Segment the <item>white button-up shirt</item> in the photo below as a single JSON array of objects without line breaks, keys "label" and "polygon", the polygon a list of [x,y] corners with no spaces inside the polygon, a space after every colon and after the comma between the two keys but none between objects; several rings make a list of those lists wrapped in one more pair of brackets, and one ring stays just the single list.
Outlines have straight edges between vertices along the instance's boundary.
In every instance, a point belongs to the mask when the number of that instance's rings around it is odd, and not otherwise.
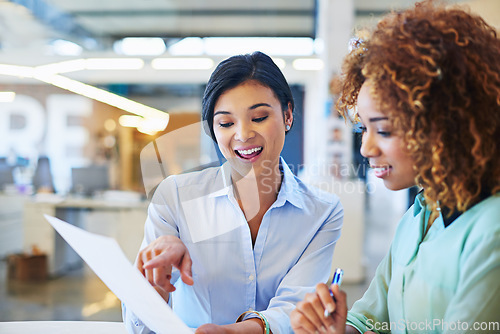
[{"label": "white button-up shirt", "polygon": [[[334,247],[340,235],[343,218],[343,209],[336,195],[324,192],[305,184],[292,174],[282,158],[283,180],[277,199],[264,215],[254,245],[247,221],[234,196],[228,163],[216,168],[209,168],[203,171],[169,177],[162,182],[156,191],[149,209],[142,248],[164,234],[178,236],[188,249],[193,262],[192,269],[194,285],[189,287],[180,280],[178,270],[172,273],[176,288],[170,299],[174,311],[189,327],[196,328],[206,323],[225,324],[234,323],[240,314],[248,310],[261,311],[269,322],[272,333],[292,333],[289,316],[298,301],[302,300],[307,292],[312,292],[318,282],[326,282],[329,277]],[[124,306],[124,320],[129,331],[137,333],[146,333],[150,331]]]}]

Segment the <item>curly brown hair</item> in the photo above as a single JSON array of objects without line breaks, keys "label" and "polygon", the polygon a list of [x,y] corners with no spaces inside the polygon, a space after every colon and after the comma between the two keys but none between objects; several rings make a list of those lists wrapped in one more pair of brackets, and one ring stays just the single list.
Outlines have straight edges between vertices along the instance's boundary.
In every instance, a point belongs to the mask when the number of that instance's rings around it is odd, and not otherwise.
[{"label": "curly brown hair", "polygon": [[348,119],[349,111],[355,108],[360,88],[366,79],[373,83],[372,94],[381,111],[388,114],[394,127],[402,138],[414,162],[414,168],[417,173],[415,181],[425,189],[424,195],[433,210],[439,205],[450,210],[450,215],[454,210],[464,211],[483,198],[500,190],[500,41],[495,30],[480,17],[456,6],[450,8],[431,0],[418,3],[411,9],[389,14],[380,21],[368,39],[358,41],[344,61],[342,93],[337,104],[338,111]]}]

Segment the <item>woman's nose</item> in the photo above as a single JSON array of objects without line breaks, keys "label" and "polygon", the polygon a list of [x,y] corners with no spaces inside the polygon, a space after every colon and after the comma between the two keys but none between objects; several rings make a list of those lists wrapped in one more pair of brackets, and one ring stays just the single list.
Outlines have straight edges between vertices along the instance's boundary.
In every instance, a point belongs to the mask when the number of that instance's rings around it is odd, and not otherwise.
[{"label": "woman's nose", "polygon": [[251,126],[247,124],[241,124],[237,127],[235,135],[235,139],[241,141],[241,142],[245,142],[255,136],[255,133]]},{"label": "woman's nose", "polygon": [[374,157],[379,155],[380,151],[378,147],[376,139],[370,134],[368,133],[364,133],[362,138],[362,142],[360,150],[361,155],[362,155],[366,158]]}]

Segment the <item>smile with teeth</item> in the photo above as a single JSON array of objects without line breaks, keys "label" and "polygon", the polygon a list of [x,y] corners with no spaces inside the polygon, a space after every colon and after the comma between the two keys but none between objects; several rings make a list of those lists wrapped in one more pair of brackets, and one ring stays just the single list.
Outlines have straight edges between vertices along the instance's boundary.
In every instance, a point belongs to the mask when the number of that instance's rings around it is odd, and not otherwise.
[{"label": "smile with teeth", "polygon": [[379,178],[383,178],[389,175],[390,171],[393,168],[390,166],[371,166],[374,172],[374,175]]},{"label": "smile with teeth", "polygon": [[389,169],[391,167],[387,166],[382,166],[384,167],[372,167],[373,170],[378,173],[381,173]]},{"label": "smile with teeth", "polygon": [[244,150],[236,150],[237,154],[244,158],[250,158],[256,156],[261,152],[263,148],[261,147],[255,147],[250,149]]}]

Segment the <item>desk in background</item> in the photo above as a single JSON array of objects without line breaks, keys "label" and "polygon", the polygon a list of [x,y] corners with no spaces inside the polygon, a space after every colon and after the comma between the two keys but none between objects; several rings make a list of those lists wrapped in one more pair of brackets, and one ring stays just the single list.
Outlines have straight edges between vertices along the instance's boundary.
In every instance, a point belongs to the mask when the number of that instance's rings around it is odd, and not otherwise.
[{"label": "desk in background", "polygon": [[23,218],[24,203],[28,197],[20,195],[10,195],[0,194],[0,259],[14,253],[18,253],[22,251],[23,241],[23,231],[22,227],[23,223]]},{"label": "desk in background", "polygon": [[67,271],[82,266],[82,260],[60,236],[44,218],[44,214],[55,216],[87,231],[111,237],[117,240],[128,259],[133,262],[136,256],[143,238],[144,224],[146,220],[148,203],[144,201],[134,202],[79,198],[67,198],[62,201],[56,202],[28,200],[24,202],[23,229],[23,249],[30,249],[34,244],[48,256],[48,269],[49,275],[56,275],[63,274]]}]

